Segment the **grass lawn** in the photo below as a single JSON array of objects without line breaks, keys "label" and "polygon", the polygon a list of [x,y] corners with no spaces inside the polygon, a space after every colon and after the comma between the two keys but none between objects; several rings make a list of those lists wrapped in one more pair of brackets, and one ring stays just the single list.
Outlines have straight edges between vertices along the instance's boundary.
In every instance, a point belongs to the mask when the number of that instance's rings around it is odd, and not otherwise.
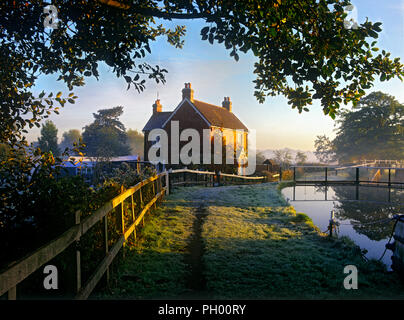
[{"label": "grass lawn", "polygon": [[[213,188],[189,187],[175,189],[174,193],[165,198],[164,205],[148,216],[136,246],[127,246],[126,258],[119,267],[108,290],[95,294],[94,298],[111,299],[173,298],[178,299],[196,298],[241,299],[353,299],[374,298],[379,299],[404,298],[404,287],[396,274],[388,273],[382,264],[376,261],[367,261],[362,258],[360,250],[348,238],[330,239],[318,230],[307,215],[295,212],[294,208],[286,205],[275,184],[217,187]],[[347,276],[343,271],[346,265],[355,265],[358,269],[358,290],[345,290],[342,281]],[[201,242],[202,251],[194,252],[198,246],[192,245],[196,240]],[[196,281],[204,283],[195,286]]]}]

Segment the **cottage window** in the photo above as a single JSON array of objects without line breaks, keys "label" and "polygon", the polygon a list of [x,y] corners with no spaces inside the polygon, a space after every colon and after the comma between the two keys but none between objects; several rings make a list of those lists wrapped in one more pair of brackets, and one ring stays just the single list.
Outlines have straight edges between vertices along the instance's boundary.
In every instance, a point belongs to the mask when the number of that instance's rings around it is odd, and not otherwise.
[{"label": "cottage window", "polygon": [[244,148],[243,137],[243,133],[241,132],[237,132],[237,142],[236,142],[238,147]]}]

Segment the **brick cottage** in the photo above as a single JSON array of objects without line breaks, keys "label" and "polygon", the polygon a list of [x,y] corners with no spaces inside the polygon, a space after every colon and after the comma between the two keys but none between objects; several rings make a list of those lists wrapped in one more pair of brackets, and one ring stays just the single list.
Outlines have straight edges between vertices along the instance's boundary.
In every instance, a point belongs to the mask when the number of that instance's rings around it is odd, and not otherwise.
[{"label": "brick cottage", "polygon": [[[213,142],[217,139],[222,139],[222,146],[228,147],[230,143],[234,146],[234,160],[233,165],[237,168],[237,172],[241,173],[243,167],[240,163],[242,159],[246,159],[248,155],[247,153],[248,129],[237,117],[232,111],[232,103],[229,97],[225,97],[222,106],[218,106],[210,104],[194,99],[194,91],[191,87],[191,83],[185,83],[185,87],[182,90],[182,100],[173,111],[163,111],[161,102],[158,99],[153,105],[153,113],[143,129],[144,137],[144,149],[145,161],[149,161],[148,156],[149,148],[159,141],[149,141],[149,133],[154,129],[163,129],[168,134],[168,164],[172,164],[171,139],[172,121],[178,122],[179,133],[186,129],[195,129],[199,134],[201,147],[203,144],[203,130],[210,129],[211,148],[212,156],[214,151]],[[189,141],[179,141],[179,150]]]}]

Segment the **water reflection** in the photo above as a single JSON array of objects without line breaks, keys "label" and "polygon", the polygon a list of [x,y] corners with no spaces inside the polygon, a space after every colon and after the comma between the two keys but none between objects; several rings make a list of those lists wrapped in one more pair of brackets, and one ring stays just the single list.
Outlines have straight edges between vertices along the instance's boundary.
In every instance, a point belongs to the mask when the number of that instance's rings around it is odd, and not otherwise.
[{"label": "water reflection", "polygon": [[[368,250],[367,257],[379,259],[382,254],[392,230],[393,222],[389,221],[379,221],[390,218],[395,214],[403,213],[404,193],[404,189],[396,189],[380,187],[364,186],[298,186],[283,189],[284,196],[290,199],[291,203],[297,211],[305,213],[310,216],[315,224],[324,232],[327,228],[331,210],[335,210],[335,216],[340,223],[340,236],[344,235],[349,237],[363,249]],[[388,251],[382,261],[389,266],[391,265],[391,252]]]},{"label": "water reflection", "polygon": [[[394,223],[393,221],[387,222],[377,222],[387,218],[392,218],[393,215],[401,212],[399,199],[402,190],[397,190],[386,188],[367,187],[366,189],[359,188],[359,201],[342,201],[335,205],[337,218],[341,220],[349,220],[356,232],[366,235],[369,239],[379,241],[389,237]],[[338,186],[333,188],[338,199],[346,199],[350,194],[350,189],[343,186]],[[383,199],[388,200],[384,204]]]}]

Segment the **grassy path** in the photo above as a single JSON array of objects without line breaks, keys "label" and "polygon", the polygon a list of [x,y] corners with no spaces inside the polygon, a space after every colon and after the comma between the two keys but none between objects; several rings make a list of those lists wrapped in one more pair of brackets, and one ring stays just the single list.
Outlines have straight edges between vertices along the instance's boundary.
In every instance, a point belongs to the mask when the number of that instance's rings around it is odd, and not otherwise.
[{"label": "grassy path", "polygon": [[[284,201],[273,184],[219,187],[214,188],[192,187],[176,189],[174,193],[166,198],[164,205],[149,216],[145,223],[140,241],[130,249],[115,275],[110,289],[95,295],[94,298],[109,299],[191,299],[196,298],[273,299],[286,298],[309,299],[313,298],[320,299],[404,298],[404,287],[395,274],[387,273],[383,265],[375,261],[366,262],[361,256],[360,249],[347,239],[330,240],[315,227],[308,216],[297,212]],[[358,268],[359,290],[347,290],[343,289],[343,281],[346,276],[343,272],[345,265],[354,265]]]}]

